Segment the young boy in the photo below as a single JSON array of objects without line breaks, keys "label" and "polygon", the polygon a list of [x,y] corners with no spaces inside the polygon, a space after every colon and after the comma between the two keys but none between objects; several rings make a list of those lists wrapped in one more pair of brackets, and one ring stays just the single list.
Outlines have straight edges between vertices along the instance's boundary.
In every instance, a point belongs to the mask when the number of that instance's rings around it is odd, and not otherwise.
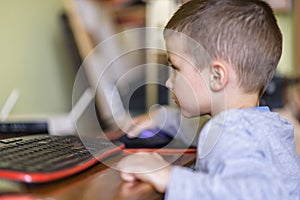
[{"label": "young boy", "polygon": [[[192,117],[210,114],[212,118],[201,131],[199,140],[196,166],[195,170],[171,165],[165,161],[158,154],[142,153],[129,156],[119,162],[120,175],[124,181],[132,181],[139,180],[151,183],[158,192],[166,192],[165,199],[229,199],[261,199],[300,200],[300,160],[295,151],[293,127],[288,121],[281,119],[279,115],[270,111],[267,107],[259,107],[258,103],[262,94],[273,75],[281,55],[282,49],[282,37],[271,8],[261,0],[191,0],[181,6],[166,26],[164,33],[169,61],[172,67],[173,71],[166,84],[173,94],[173,98],[180,107],[182,114],[187,117]],[[205,55],[204,49],[209,56]]]}]

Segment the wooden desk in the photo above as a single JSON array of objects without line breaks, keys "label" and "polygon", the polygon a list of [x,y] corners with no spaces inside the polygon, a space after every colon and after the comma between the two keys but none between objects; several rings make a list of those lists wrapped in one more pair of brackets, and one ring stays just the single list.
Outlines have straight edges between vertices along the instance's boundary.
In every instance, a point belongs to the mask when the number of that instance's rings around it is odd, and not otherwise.
[{"label": "wooden desk", "polygon": [[[121,181],[118,171],[103,164],[100,163],[95,166],[79,174],[69,178],[51,183],[33,186],[27,186],[21,194],[8,197],[8,199],[14,197],[13,199],[23,200],[27,199],[52,200],[95,200],[93,199],[114,200],[120,199],[125,200],[132,200],[145,199],[150,200],[163,199],[163,194],[156,192],[150,184],[142,182],[129,183]],[[163,153],[163,157],[167,160],[173,162],[178,165],[189,165],[193,163],[195,159],[195,153],[186,153],[179,157],[179,154]],[[107,163],[111,166],[115,165],[122,157],[126,155],[124,152],[118,155],[108,159],[105,163]],[[0,195],[0,199],[6,197]]]}]

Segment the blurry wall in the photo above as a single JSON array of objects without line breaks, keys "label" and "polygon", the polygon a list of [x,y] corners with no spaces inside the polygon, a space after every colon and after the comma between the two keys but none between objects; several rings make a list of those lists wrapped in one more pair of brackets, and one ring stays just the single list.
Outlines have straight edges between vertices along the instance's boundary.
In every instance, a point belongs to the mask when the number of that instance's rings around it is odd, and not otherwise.
[{"label": "blurry wall", "polygon": [[18,88],[20,92],[19,98],[11,114],[61,113],[67,111],[71,108],[71,98],[73,81],[75,74],[69,52],[66,45],[63,30],[59,18],[63,10],[63,0],[48,0],[44,1],[38,0],[27,0],[23,1],[17,0],[0,0],[0,28],[1,26],[0,43],[0,104],[1,109],[12,89]]},{"label": "blurry wall", "polygon": [[[295,52],[294,54],[295,48],[295,41],[294,36],[295,38],[294,30],[295,32],[294,17],[293,12],[289,12],[285,13],[280,13],[276,14],[276,16],[277,20],[282,32],[283,36],[283,51],[281,59],[278,65],[278,71],[281,75],[290,76],[294,76],[296,71],[295,66]],[[293,11],[296,12],[296,10]]]},{"label": "blurry wall", "polygon": [[[1,93],[0,98],[0,107],[2,107],[7,97],[14,88],[18,88],[20,92],[20,96],[11,114],[24,114],[59,113],[68,111],[71,107],[71,98],[73,82],[75,74],[70,54],[67,48],[59,17],[64,9],[63,0],[48,0],[44,1],[38,0],[27,0],[23,1],[17,0],[0,0],[0,24],[1,28],[0,41],[0,89]],[[280,61],[278,70],[281,74],[288,75],[293,75],[294,71],[294,36],[293,13],[278,13],[277,18],[280,26],[283,32],[284,40],[284,50],[283,55]]]}]

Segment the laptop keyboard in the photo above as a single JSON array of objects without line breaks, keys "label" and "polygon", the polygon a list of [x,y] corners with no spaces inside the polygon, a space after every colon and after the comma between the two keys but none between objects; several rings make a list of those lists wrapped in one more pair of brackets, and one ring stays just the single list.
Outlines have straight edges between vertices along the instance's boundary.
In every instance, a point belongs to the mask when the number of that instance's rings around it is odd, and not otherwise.
[{"label": "laptop keyboard", "polygon": [[102,160],[120,151],[124,146],[120,143],[112,143],[106,139],[102,138],[80,138],[76,136],[64,136],[42,135],[32,135],[34,136],[29,136],[0,140],[0,178],[11,179],[23,182],[34,183],[49,182],[69,176],[88,168]]}]

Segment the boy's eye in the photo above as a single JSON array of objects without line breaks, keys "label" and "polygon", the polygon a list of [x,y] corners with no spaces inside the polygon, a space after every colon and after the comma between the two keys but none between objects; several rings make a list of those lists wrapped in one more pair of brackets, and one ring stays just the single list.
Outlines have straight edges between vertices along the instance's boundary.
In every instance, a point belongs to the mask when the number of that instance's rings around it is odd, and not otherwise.
[{"label": "boy's eye", "polygon": [[170,63],[169,62],[169,67],[170,67],[174,70],[178,70],[177,67],[176,67]]}]

